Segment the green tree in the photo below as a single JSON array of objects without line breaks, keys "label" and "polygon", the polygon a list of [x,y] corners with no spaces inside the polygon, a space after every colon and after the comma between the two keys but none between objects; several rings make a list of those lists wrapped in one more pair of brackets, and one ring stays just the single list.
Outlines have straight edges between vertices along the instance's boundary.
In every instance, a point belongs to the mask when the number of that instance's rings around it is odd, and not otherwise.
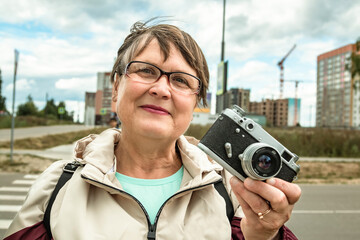
[{"label": "green tree", "polygon": [[51,100],[47,100],[46,104],[43,110],[44,115],[51,115],[57,118],[58,118],[58,113],[57,106],[54,101],[54,99],[49,99]]},{"label": "green tree", "polygon": [[[355,52],[353,52],[349,60],[350,60],[348,64],[347,63],[346,68],[351,74],[351,76],[354,80],[354,86],[355,90],[359,90],[360,86],[359,81],[360,83],[360,54],[358,54]],[[358,53],[360,50],[360,38],[359,38],[356,43],[356,49]]]},{"label": "green tree", "polygon": [[0,113],[3,112],[7,113],[6,104],[6,98],[2,96],[2,82],[3,82],[2,78],[1,69],[0,70]]},{"label": "green tree", "polygon": [[[66,120],[73,121],[73,112],[69,113],[66,109],[65,102],[61,101],[61,103],[60,101],[57,107],[58,117],[58,118],[62,120]],[[64,109],[64,113],[63,114],[59,114],[59,108],[63,108]]]},{"label": "green tree", "polygon": [[39,113],[37,108],[34,103],[32,98],[30,94],[27,98],[27,102],[26,102],[23,104],[18,105],[17,110],[17,116],[37,116]]}]

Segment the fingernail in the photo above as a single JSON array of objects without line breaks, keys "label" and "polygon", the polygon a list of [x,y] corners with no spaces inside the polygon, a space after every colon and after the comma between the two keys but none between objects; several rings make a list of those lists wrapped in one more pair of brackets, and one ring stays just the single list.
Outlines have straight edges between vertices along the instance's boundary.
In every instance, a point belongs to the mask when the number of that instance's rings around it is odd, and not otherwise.
[{"label": "fingernail", "polygon": [[238,181],[236,177],[232,176],[234,177],[231,177],[230,182],[232,184],[237,184],[237,180]]},{"label": "fingernail", "polygon": [[271,178],[267,180],[267,183],[271,185],[275,185],[276,181],[274,178]]},{"label": "fingernail", "polygon": [[247,186],[252,186],[253,185],[255,181],[254,180],[250,178],[246,178],[244,182],[245,184],[245,181]]}]

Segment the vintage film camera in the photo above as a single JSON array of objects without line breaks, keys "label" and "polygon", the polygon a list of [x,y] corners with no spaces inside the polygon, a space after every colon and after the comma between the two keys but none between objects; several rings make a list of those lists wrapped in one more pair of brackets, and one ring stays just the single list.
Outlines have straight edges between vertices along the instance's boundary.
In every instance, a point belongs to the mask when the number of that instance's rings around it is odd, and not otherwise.
[{"label": "vintage film camera", "polygon": [[272,177],[280,178],[290,182],[294,181],[301,167],[296,164],[298,156],[292,153],[269,134],[258,124],[252,120],[245,117],[245,111],[235,104],[232,109],[226,108],[200,141],[198,147],[232,174],[243,181],[247,177],[259,180],[265,180]]}]

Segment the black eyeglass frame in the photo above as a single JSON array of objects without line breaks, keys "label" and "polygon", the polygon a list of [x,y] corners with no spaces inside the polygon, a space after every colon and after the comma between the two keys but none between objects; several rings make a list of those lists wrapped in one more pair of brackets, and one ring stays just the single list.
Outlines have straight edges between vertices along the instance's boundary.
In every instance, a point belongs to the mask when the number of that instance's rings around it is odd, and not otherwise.
[{"label": "black eyeglass frame", "polygon": [[[160,76],[166,75],[168,80],[170,80],[170,75],[178,73],[185,74],[194,78],[198,80],[199,82],[199,86],[197,92],[191,93],[194,94],[199,94],[200,92],[201,86],[202,88],[202,83],[201,79],[191,74],[184,72],[179,72],[181,71],[175,72],[168,72],[164,71],[157,66],[153,64],[147,62],[139,61],[130,61],[126,66],[124,70],[124,71],[123,75],[127,75],[126,73],[129,67],[132,63],[141,63],[150,65],[154,67],[160,71],[160,75],[156,81],[154,82],[156,82],[162,77]],[[174,89],[177,91],[180,91],[178,90]]]}]

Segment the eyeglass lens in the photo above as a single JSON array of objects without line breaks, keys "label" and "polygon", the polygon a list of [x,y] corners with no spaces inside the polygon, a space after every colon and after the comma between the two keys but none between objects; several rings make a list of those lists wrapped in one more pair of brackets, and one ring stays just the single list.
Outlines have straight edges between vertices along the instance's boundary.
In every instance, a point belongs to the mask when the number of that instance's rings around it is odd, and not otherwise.
[{"label": "eyeglass lens", "polygon": [[170,84],[172,88],[181,92],[188,93],[197,93],[199,89],[199,80],[193,76],[187,73],[179,72],[166,73],[157,67],[151,64],[142,62],[130,62],[126,70],[126,74],[134,80],[141,82],[147,83],[151,83],[156,82],[164,73],[168,77]]}]

